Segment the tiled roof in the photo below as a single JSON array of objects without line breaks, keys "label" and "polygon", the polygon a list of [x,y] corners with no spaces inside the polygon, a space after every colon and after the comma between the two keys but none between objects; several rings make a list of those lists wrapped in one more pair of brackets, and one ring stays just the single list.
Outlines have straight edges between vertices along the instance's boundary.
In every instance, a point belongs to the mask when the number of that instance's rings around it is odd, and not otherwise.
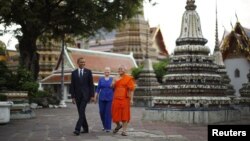
[{"label": "tiled roof", "polygon": [[129,70],[134,67],[137,67],[136,63],[132,55],[126,55],[122,54],[105,52],[82,49],[72,48],[67,48],[68,52],[67,50],[68,56],[69,58],[75,69],[76,68],[78,67],[77,63],[77,59],[81,57],[85,58],[86,62],[86,66],[85,67],[90,69],[94,72],[102,72],[106,66],[111,68],[111,72],[117,72],[117,69],[121,64],[126,66],[128,70]]},{"label": "tiled roof", "polygon": [[[227,31],[227,35],[225,32],[224,34],[222,43],[220,47],[221,47],[221,51],[223,56],[223,60],[225,60],[229,55],[229,57],[234,56],[238,54],[239,54],[239,52],[235,52],[236,48],[240,49],[240,54],[244,55],[249,61],[250,59],[250,48],[249,39],[250,31],[249,29],[242,26],[241,25],[239,22],[237,22],[233,30],[229,33]],[[238,45],[233,45],[235,43]]]},{"label": "tiled roof", "polygon": [[[78,68],[77,61],[78,58],[81,57],[85,58],[86,62],[86,66],[85,67],[91,70],[92,70],[93,75],[94,83],[98,83],[99,77],[103,75],[104,68],[106,67],[110,67],[111,69],[112,74],[111,75],[117,74],[117,72],[118,68],[121,64],[126,66],[129,72],[130,69],[137,66],[134,59],[132,55],[128,55],[113,53],[96,51],[83,49],[71,48],[68,47],[65,51],[65,61],[69,64],[65,65],[64,82],[65,84],[69,84],[71,79],[71,71],[77,68]],[[47,77],[42,80],[41,81],[42,84],[60,84],[61,82],[61,72],[60,74],[61,65],[60,67],[61,62],[61,58],[57,61],[57,65],[55,69],[51,75]]]},{"label": "tiled roof", "polygon": [[150,32],[152,37],[153,42],[155,42],[159,45],[158,46],[157,45],[159,52],[160,50],[159,55],[165,55],[165,56],[169,55],[167,50],[166,47],[165,43],[164,42],[163,36],[161,32],[159,25],[158,27],[154,27],[150,28]]}]

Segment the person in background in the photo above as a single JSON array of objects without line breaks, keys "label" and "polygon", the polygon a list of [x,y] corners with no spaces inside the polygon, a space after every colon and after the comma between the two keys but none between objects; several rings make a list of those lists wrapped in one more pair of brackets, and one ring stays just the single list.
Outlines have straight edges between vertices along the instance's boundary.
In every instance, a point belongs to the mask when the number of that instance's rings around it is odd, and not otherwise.
[{"label": "person in background", "polygon": [[73,104],[76,104],[78,112],[79,117],[75,127],[75,131],[73,133],[78,136],[80,134],[81,128],[82,126],[83,130],[82,133],[88,133],[89,131],[88,124],[86,118],[85,111],[87,104],[90,100],[94,100],[94,87],[93,80],[92,71],[86,68],[84,68],[85,64],[85,59],[81,57],[77,61],[78,67],[76,70],[72,71],[71,78],[70,92]]},{"label": "person in background", "polygon": [[109,67],[105,67],[104,73],[104,77],[101,77],[99,80],[95,95],[95,101],[97,101],[97,97],[98,97],[99,109],[100,117],[102,122],[103,128],[104,131],[109,132],[111,131],[112,118],[111,115],[111,108],[113,96],[113,90],[112,83],[113,79],[110,76],[110,71],[111,71]]},{"label": "person in background", "polygon": [[127,136],[127,127],[130,120],[130,108],[133,103],[133,98],[135,86],[135,83],[133,77],[125,73],[126,69],[125,66],[121,65],[118,69],[118,74],[120,74],[116,77],[114,79],[112,84],[114,88],[114,96],[112,104],[112,119],[115,124],[116,124],[116,127],[113,131],[113,133],[117,133],[122,127],[122,131],[121,135],[123,136]]}]

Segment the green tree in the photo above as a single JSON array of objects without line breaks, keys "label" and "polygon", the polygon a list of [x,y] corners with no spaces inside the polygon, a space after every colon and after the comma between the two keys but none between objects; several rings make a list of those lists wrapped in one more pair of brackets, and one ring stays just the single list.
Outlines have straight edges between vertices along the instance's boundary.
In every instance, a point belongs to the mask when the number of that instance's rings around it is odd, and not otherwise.
[{"label": "green tree", "polygon": [[131,73],[131,75],[135,78],[133,79],[138,79],[139,75],[143,68],[143,65],[140,66],[136,68],[132,68]]},{"label": "green tree", "polygon": [[15,77],[16,81],[16,90],[26,91],[30,94],[36,93],[38,90],[39,85],[38,84],[35,80],[33,76],[32,72],[31,72],[24,67],[20,66],[19,67],[17,71],[16,78]]},{"label": "green tree", "polygon": [[11,71],[7,68],[6,63],[7,62],[1,61],[0,62],[0,73],[1,71],[0,80],[0,90],[4,90],[8,89],[8,85],[9,83],[7,82],[13,82],[11,81],[12,75]]},{"label": "green tree", "polygon": [[[154,63],[153,66],[154,71],[156,75],[157,79],[159,83],[162,83],[163,76],[167,74],[166,69],[167,66],[169,62],[169,59],[165,59],[158,62],[159,63]],[[131,73],[134,78],[137,79],[139,78],[139,74],[140,74],[143,68],[143,65],[142,65],[137,68],[132,68],[132,72]]]},{"label": "green tree", "polygon": [[21,58],[20,63],[25,66],[29,70],[34,72],[34,78],[37,79],[38,74],[39,70],[38,57],[37,51],[36,42],[38,38],[46,33],[47,37],[49,35],[56,38],[64,38],[64,35],[78,36],[87,37],[94,34],[98,29],[103,28],[109,30],[113,29],[117,27],[124,21],[132,17],[140,11],[143,1],[144,0],[0,0],[0,24],[5,24],[5,26],[9,26],[15,24],[21,26],[15,30],[16,36],[19,42],[19,49]]},{"label": "green tree", "polygon": [[165,60],[161,60],[160,62],[153,64],[153,68],[155,72],[158,82],[162,83],[162,80],[165,74],[166,75],[167,74],[166,67],[168,65],[169,61],[169,59],[163,59]]},{"label": "green tree", "polygon": [[0,42],[0,55],[5,55],[6,53],[6,46],[1,40]]}]

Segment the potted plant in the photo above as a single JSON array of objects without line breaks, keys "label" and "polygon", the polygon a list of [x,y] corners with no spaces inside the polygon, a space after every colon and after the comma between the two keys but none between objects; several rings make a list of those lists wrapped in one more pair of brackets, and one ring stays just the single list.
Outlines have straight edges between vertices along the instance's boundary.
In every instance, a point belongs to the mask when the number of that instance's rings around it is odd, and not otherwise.
[{"label": "potted plant", "polygon": [[13,102],[9,101],[7,101],[7,96],[3,94],[0,94],[0,124],[8,123],[10,120],[10,108],[13,104]]}]

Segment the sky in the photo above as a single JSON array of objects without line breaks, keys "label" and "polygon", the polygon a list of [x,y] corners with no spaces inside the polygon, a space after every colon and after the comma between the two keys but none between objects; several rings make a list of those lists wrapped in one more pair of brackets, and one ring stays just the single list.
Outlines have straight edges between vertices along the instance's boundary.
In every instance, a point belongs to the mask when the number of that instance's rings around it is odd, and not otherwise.
[{"label": "sky", "polygon": [[[144,7],[144,16],[146,20],[148,20],[151,27],[157,26],[159,25],[162,32],[165,44],[169,53],[173,53],[175,46],[175,40],[179,37],[181,28],[181,24],[182,16],[185,11],[186,1],[188,0],[155,0],[158,4],[154,6],[150,6],[147,2]],[[238,20],[242,26],[250,29],[250,0],[217,0],[218,25],[219,35],[219,39],[223,37],[224,30],[231,31],[232,29],[231,22],[234,27],[237,20],[236,16],[237,14]],[[214,53],[213,52],[215,41],[215,19],[216,0],[194,0],[197,7],[196,10],[200,17],[202,31],[203,35],[208,41],[206,45],[210,48],[210,53]]]},{"label": "sky", "polygon": [[[148,20],[151,27],[160,26],[163,36],[165,44],[169,53],[173,53],[175,46],[175,40],[179,37],[180,33],[182,16],[185,11],[186,1],[188,0],[151,0],[157,2],[157,5],[153,6],[147,3],[144,4],[144,15],[146,20]],[[231,31],[232,29],[231,23],[234,26],[237,20],[236,16],[237,14],[238,19],[242,26],[250,28],[250,14],[249,10],[250,6],[250,0],[217,0],[218,21],[219,39],[221,39],[223,34],[224,30]],[[196,10],[200,17],[202,31],[203,35],[208,41],[207,45],[210,49],[212,54],[214,48],[215,38],[215,14],[216,0],[194,0],[197,7]],[[15,49],[15,44],[18,43],[14,36],[10,34],[5,34],[4,36],[0,36],[0,40],[7,44],[7,49]],[[0,29],[4,29],[1,26]]]},{"label": "sky", "polygon": [[[5,29],[4,28],[1,24],[0,26],[0,41],[4,42],[5,44],[6,46],[7,44],[7,48],[11,50],[15,50],[15,46],[18,42],[16,38],[15,38],[13,34],[7,33],[5,33],[1,32]],[[11,30],[16,28],[14,27],[9,27],[11,28],[7,28],[7,30]]]}]

